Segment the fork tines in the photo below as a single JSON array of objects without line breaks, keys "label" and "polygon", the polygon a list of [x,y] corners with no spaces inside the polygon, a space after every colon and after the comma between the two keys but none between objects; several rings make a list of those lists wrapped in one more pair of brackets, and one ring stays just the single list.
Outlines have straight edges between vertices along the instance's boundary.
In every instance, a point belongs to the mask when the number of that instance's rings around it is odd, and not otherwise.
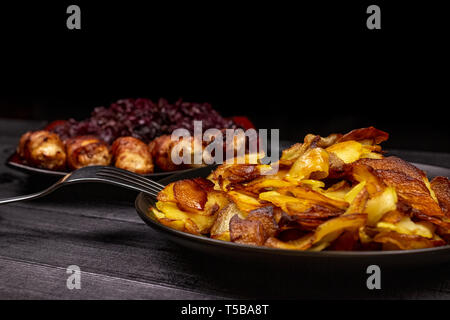
[{"label": "fork tines", "polygon": [[129,171],[113,167],[104,167],[97,172],[97,175],[111,179],[113,179],[120,183],[124,183],[129,185],[144,192],[148,193],[156,197],[159,191],[161,191],[165,186],[161,184],[140,175]]}]

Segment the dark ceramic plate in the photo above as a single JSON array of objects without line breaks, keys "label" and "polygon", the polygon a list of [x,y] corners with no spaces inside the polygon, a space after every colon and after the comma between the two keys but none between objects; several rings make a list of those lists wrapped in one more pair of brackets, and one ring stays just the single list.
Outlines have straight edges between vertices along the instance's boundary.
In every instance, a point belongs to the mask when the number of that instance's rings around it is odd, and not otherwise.
[{"label": "dark ceramic plate", "polygon": [[[15,153],[9,157],[6,163],[9,167],[31,174],[37,174],[49,176],[57,176],[61,177],[66,175],[70,172],[56,171],[50,170],[33,167],[22,163],[18,155]],[[164,177],[166,177],[176,173],[176,174],[181,173],[186,173],[196,169],[186,169],[182,170],[166,172],[156,172],[149,174],[142,175],[152,179],[158,180]]]},{"label": "dark ceramic plate", "polygon": [[[413,250],[391,251],[369,251],[359,252],[337,251],[310,252],[251,246],[212,239],[175,230],[160,224],[149,208],[154,205],[155,199],[141,192],[135,200],[136,210],[145,223],[169,239],[183,246],[198,251],[206,256],[214,255],[229,259],[251,259],[260,263],[281,265],[286,264],[298,266],[307,265],[314,268],[320,268],[324,267],[352,269],[374,264],[390,268],[405,267],[411,268],[441,263],[450,261],[450,245],[433,248]],[[206,177],[213,169],[212,167],[195,169],[185,173],[172,175],[159,181],[160,183],[165,184],[182,179],[187,179],[197,177]],[[450,169],[441,167],[413,163],[418,167],[427,172],[430,179],[436,176],[450,176]]]}]

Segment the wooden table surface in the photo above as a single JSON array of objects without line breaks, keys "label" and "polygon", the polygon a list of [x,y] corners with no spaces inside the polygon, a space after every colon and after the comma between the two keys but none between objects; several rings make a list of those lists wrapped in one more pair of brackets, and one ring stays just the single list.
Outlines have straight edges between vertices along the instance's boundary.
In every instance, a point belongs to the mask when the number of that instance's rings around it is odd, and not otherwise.
[{"label": "wooden table surface", "polygon": [[[0,299],[260,299],[371,299],[450,299],[450,265],[441,265],[419,270],[383,270],[381,290],[368,290],[366,286],[367,275],[364,270],[356,274],[347,274],[331,270],[326,273],[307,272],[289,269],[285,266],[273,267],[232,259],[226,260],[189,251],[170,242],[144,224],[135,212],[133,204],[136,193],[105,185],[72,185],[42,199],[0,206]],[[39,176],[32,176],[6,167],[4,163],[15,147],[21,134],[27,130],[39,127],[39,122],[0,119],[0,198],[35,192],[51,184],[55,180]],[[397,151],[407,160],[432,164],[450,164],[450,155]],[[78,265],[81,270],[81,290],[69,290],[66,285],[68,275],[65,270],[71,265]]]}]

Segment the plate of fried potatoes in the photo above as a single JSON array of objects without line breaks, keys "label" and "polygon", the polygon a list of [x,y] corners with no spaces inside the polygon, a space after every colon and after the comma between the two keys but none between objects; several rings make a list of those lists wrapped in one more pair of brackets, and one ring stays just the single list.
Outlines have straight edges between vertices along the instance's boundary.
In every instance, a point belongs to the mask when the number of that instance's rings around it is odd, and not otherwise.
[{"label": "plate of fried potatoes", "polygon": [[375,263],[395,265],[420,265],[450,260],[450,169],[434,166],[410,163],[394,156],[388,156],[379,145],[388,138],[388,134],[372,127],[353,130],[346,134],[333,134],[326,137],[308,134],[301,143],[297,143],[284,150],[278,162],[270,164],[252,163],[229,163],[171,176],[159,181],[166,186],[155,198],[141,193],[136,200],[136,208],[140,216],[147,224],[179,244],[213,254],[238,256],[243,258],[276,256],[291,261],[305,261],[301,258],[310,258],[317,262],[337,259],[348,262]]}]

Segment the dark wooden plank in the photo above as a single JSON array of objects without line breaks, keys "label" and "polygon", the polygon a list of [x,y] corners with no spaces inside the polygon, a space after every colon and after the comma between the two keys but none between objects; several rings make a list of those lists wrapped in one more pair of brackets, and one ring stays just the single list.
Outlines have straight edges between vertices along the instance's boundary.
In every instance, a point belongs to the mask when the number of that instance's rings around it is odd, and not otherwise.
[{"label": "dark wooden plank", "polygon": [[0,257],[0,299],[175,299],[210,299],[214,296],[199,294],[185,290],[136,281],[124,279],[81,271],[80,276],[80,289],[75,289],[69,290],[66,283],[69,275],[64,268],[13,260]]},{"label": "dark wooden plank", "polygon": [[0,255],[8,259],[25,260],[32,263],[43,264],[64,268],[75,263],[84,271],[113,277],[178,288],[208,295],[242,298],[403,298],[413,297],[418,298],[450,298],[448,266],[415,272],[409,270],[389,274],[388,270],[383,272],[383,290],[379,292],[371,292],[365,287],[366,271],[350,276],[332,271],[328,274],[302,273],[282,266],[275,270],[262,265],[257,265],[237,260],[224,261],[211,256],[206,257],[185,250],[168,242],[153,231],[141,223],[75,215],[52,211],[5,206],[0,208]]}]

